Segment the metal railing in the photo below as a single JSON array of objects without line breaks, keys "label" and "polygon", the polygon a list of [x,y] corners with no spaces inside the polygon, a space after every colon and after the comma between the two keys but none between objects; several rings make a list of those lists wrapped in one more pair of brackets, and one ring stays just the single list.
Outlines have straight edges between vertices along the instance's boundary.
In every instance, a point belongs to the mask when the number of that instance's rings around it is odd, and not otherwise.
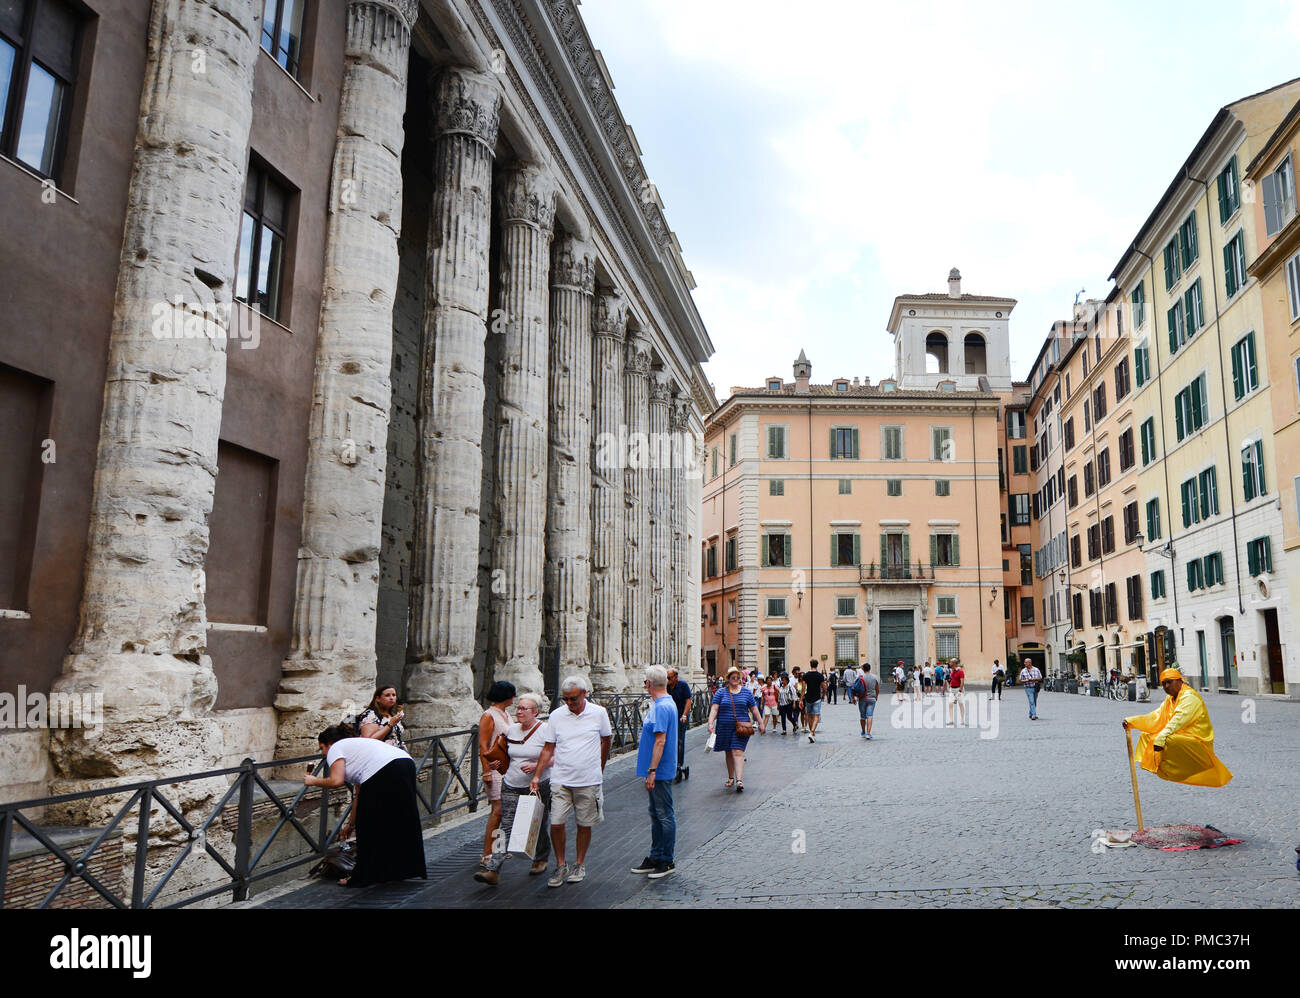
[{"label": "metal railing", "polygon": [[889,581],[934,580],[934,565],[925,565],[919,562],[912,564],[888,564],[878,565],[873,562],[867,565],[860,565],[860,582]]},{"label": "metal railing", "polygon": [[[247,899],[250,885],[320,859],[334,843],[351,807],[347,806],[331,821],[330,789],[301,786],[287,803],[263,774],[267,771],[314,764],[317,774],[324,772],[324,761],[319,754],[259,763],[247,758],[239,766],[134,783],[114,787],[0,805],[0,908],[5,908],[15,834],[22,830],[40,847],[32,856],[51,857],[63,865],[62,874],[35,907],[48,908],[75,883],[85,883],[112,908],[150,908],[162,899],[164,908],[183,907],[229,892],[235,902]],[[417,765],[417,797],[425,816],[437,824],[444,815],[463,809],[476,812],[481,794],[476,727],[408,740]],[[38,824],[24,812],[65,809],[70,805],[126,796],[107,826],[80,830],[96,834],[89,846],[64,848],[55,841],[61,833]],[[125,870],[116,885],[90,871],[94,859],[107,860],[106,844],[126,835],[133,822],[135,829],[130,858],[129,893],[123,889]],[[228,778],[231,784],[212,808],[192,820],[172,800],[183,785]],[[162,897],[178,870],[196,851],[216,863],[219,884]],[[149,837],[161,831],[154,817],[171,818],[186,838],[183,846]],[[306,847],[306,852],[281,862],[268,863],[268,851],[278,842],[281,847]],[[153,884],[148,881],[151,856],[161,865],[173,851],[177,854]],[[232,812],[234,830],[223,848],[211,842],[209,833],[228,830]],[[274,827],[264,834],[255,834],[254,821],[275,818]],[[306,814],[313,808],[320,810],[313,832]],[[464,793],[462,799],[448,800],[456,786]],[[427,791],[419,785],[426,772]]]}]

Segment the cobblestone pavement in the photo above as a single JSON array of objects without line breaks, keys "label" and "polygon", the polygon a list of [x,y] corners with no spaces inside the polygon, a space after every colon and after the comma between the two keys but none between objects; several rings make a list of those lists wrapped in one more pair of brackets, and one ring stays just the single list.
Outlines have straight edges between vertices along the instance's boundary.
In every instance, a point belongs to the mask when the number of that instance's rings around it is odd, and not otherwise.
[{"label": "cobblestone pavement", "polygon": [[500,888],[486,888],[471,880],[483,829],[481,819],[428,838],[430,880],[351,891],[318,882],[250,903],[275,907],[692,907],[743,901],[817,907],[1300,907],[1300,879],[1295,868],[1300,764],[1300,704],[1209,694],[1217,751],[1236,778],[1224,789],[1187,788],[1138,772],[1145,824],[1209,824],[1245,842],[1216,850],[1165,852],[1139,847],[1093,853],[1092,830],[1136,828],[1120,718],[1157,704],[1135,705],[1065,694],[1044,694],[1037,722],[1029,722],[1023,691],[1008,689],[997,715],[982,713],[985,730],[928,727],[938,716],[937,704],[899,709],[888,696],[880,700],[872,742],[859,738],[856,707],[827,704],[818,741],[776,734],[750,740],[744,795],[723,790],[723,759],[703,751],[703,730],[692,732],[687,755],[693,778],[675,788],[678,820],[677,874],[653,883],[625,871],[648,850],[647,800],[628,757],[611,762],[607,775],[607,821],[594,832],[586,883],[548,890],[542,877],[528,878],[522,858],[508,862]]}]

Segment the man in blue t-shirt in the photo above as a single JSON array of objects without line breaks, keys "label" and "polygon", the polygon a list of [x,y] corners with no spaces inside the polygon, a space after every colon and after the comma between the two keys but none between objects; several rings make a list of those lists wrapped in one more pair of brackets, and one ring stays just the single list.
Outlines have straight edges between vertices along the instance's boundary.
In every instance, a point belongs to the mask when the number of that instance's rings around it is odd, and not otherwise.
[{"label": "man in blue t-shirt", "polygon": [[[650,854],[630,872],[648,874],[648,879],[658,879],[674,873],[675,827],[672,790],[677,764],[677,733],[679,724],[677,706],[667,690],[667,671],[661,666],[650,666],[646,671],[645,687],[652,698],[638,743],[637,776],[643,778],[648,795],[652,842]],[[663,779],[657,778],[662,771]]]}]

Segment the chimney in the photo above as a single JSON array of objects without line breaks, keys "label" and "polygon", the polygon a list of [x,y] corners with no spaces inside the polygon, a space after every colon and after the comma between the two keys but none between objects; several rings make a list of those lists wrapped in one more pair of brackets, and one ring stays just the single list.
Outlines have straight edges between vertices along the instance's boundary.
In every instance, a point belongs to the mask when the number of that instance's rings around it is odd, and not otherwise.
[{"label": "chimney", "polygon": [[852,387],[855,389],[859,388],[860,384],[859,383],[859,378],[855,376],[852,382]]},{"label": "chimney", "polygon": [[959,270],[955,267],[950,270],[948,281],[948,293],[951,298],[961,298],[961,276]]},{"label": "chimney", "polygon": [[800,354],[794,363],[793,370],[795,381],[795,394],[810,394],[810,383],[811,365],[802,348]]}]

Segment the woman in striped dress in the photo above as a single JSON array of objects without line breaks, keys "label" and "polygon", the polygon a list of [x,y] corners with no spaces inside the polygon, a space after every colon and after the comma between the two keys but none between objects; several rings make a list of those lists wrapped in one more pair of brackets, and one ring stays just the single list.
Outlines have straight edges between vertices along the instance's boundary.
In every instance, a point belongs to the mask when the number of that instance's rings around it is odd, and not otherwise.
[{"label": "woman in striped dress", "polygon": [[736,735],[736,721],[752,718],[760,735],[764,732],[764,722],[752,693],[742,685],[740,669],[733,665],[727,672],[727,684],[713,696],[708,723],[709,730],[715,737],[714,752],[724,752],[729,777],[724,785],[727,789],[735,787],[736,792],[743,792],[744,753],[748,738]]}]

